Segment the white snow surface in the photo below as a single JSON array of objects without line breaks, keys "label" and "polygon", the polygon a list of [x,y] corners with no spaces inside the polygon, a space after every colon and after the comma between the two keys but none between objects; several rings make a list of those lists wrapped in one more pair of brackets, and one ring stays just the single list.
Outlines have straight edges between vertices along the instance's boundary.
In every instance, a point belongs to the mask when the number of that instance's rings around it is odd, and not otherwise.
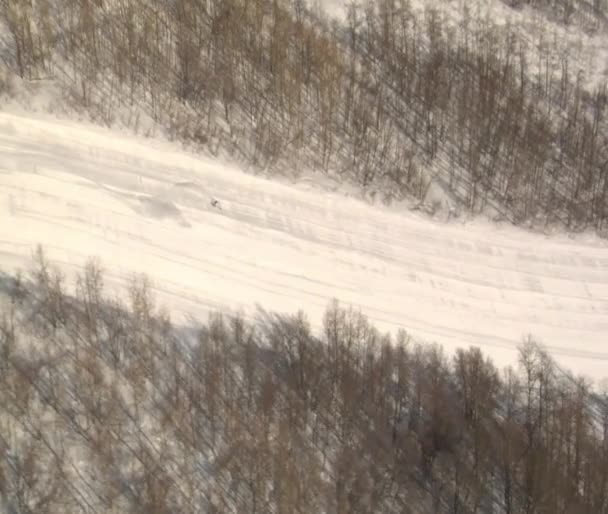
[{"label": "white snow surface", "polygon": [[444,224],[414,213],[373,205],[312,185],[292,185],[247,174],[233,166],[190,154],[169,142],[141,138],[72,121],[62,121],[33,114],[1,112],[0,117],[0,270],[29,269],[35,245],[42,244],[49,258],[72,278],[90,256],[100,257],[109,289],[119,292],[136,272],[144,272],[152,279],[159,302],[167,305],[177,323],[219,309],[254,316],[257,307],[282,312],[305,311],[315,328],[320,326],[323,312],[332,298],[359,309],[382,330],[405,329],[419,340],[442,343],[449,353],[457,347],[480,346],[499,366],[516,363],[516,347],[528,333],[545,345],[561,365],[596,379],[608,376],[608,245],[594,237],[545,236],[481,221]]}]

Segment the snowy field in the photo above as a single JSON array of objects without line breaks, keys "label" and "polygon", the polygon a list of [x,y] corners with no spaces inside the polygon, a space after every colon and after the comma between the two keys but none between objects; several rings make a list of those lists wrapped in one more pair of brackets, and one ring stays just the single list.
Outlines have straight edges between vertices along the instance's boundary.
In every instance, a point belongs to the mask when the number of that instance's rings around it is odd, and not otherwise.
[{"label": "snowy field", "polygon": [[148,140],[73,122],[40,119],[34,115],[0,113],[0,270],[28,269],[35,245],[41,242],[49,257],[72,278],[89,256],[98,256],[106,272],[106,282],[111,293],[125,286],[134,272],[143,272],[152,277],[159,301],[169,307],[177,323],[216,309],[240,310],[250,317],[256,313],[256,305],[282,312],[306,311],[315,327],[332,297],[359,308],[382,329],[404,328],[421,340],[441,342],[449,351],[458,346],[478,345],[501,365],[515,362],[517,345],[528,332],[548,347],[559,363],[597,379],[608,375],[608,245],[594,238],[547,237],[512,228],[498,228],[484,222],[441,224],[416,214],[374,206],[311,186],[296,187],[244,174],[235,168],[184,153],[168,142]]}]

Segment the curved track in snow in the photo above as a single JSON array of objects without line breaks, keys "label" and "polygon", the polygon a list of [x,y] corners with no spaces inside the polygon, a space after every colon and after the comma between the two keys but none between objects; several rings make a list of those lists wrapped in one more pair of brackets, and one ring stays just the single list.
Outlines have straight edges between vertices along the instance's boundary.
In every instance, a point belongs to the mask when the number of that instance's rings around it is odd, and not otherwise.
[{"label": "curved track in snow", "polygon": [[[500,364],[514,363],[516,345],[529,333],[546,345],[562,365],[597,378],[608,376],[608,246],[602,241],[540,236],[511,228],[497,228],[485,223],[441,224],[410,213],[399,213],[316,189],[306,190],[248,175],[228,166],[182,153],[168,143],[146,140],[80,124],[0,113],[0,268],[27,268],[35,245],[41,242],[50,258],[70,273],[77,271],[88,256],[99,256],[111,286],[123,286],[134,272],[146,272],[153,280],[160,300],[179,316],[200,315],[214,309],[239,309],[251,314],[257,306],[290,313],[302,308],[317,326],[331,297],[358,307],[383,329],[404,328],[419,338],[442,343],[448,350],[458,346],[479,345]],[[211,199],[218,199],[220,208],[211,206]]]}]

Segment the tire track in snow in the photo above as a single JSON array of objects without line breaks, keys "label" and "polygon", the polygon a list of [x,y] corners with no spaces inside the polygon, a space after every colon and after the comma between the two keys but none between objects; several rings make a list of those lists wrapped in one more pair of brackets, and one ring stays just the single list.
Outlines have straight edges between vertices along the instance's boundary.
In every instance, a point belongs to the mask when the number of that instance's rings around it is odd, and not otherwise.
[{"label": "tire track in snow", "polygon": [[[0,264],[22,262],[25,268],[37,242],[49,248],[49,256],[68,269],[78,269],[89,255],[100,254],[110,282],[124,285],[130,272],[148,271],[161,299],[185,316],[218,308],[243,309],[250,315],[260,303],[266,310],[290,311],[302,308],[317,327],[329,299],[334,296],[358,307],[381,328],[403,328],[418,336],[445,344],[449,350],[457,345],[479,344],[505,364],[512,363],[520,338],[530,332],[539,337],[560,362],[597,377],[602,375],[601,363],[608,360],[608,248],[602,241],[578,242],[562,237],[548,238],[513,229],[494,230],[482,224],[442,225],[410,213],[400,214],[321,191],[307,191],[247,175],[220,163],[177,153],[170,144],[147,141],[69,122],[46,121],[0,113],[0,192]],[[136,209],[140,198],[146,198],[164,212]],[[220,198],[222,212],[209,206],[210,197]],[[178,225],[182,217],[190,227]]]}]

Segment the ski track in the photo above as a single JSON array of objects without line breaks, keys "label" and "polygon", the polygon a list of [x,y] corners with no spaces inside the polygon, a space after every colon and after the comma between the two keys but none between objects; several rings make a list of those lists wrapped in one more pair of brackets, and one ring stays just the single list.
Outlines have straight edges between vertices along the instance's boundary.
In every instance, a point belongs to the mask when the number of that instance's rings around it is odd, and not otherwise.
[{"label": "ski track", "polygon": [[[100,257],[109,289],[120,290],[137,271],[151,276],[159,301],[166,304],[180,322],[220,309],[255,317],[258,307],[281,312],[306,311],[314,327],[320,327],[323,312],[332,298],[358,308],[383,330],[404,329],[422,340],[441,343],[449,352],[459,346],[479,345],[501,365],[516,363],[516,347],[528,333],[546,345],[561,365],[597,379],[608,376],[608,245],[594,238],[572,240],[565,236],[548,237],[513,228],[497,228],[488,223],[442,224],[408,212],[398,212],[320,190],[308,190],[246,174],[230,165],[191,155],[166,142],[147,140],[73,122],[0,113],[0,265],[6,272],[30,267],[32,252],[40,242],[50,258],[72,278],[89,256]],[[222,210],[210,206],[211,198],[218,198]]]}]

